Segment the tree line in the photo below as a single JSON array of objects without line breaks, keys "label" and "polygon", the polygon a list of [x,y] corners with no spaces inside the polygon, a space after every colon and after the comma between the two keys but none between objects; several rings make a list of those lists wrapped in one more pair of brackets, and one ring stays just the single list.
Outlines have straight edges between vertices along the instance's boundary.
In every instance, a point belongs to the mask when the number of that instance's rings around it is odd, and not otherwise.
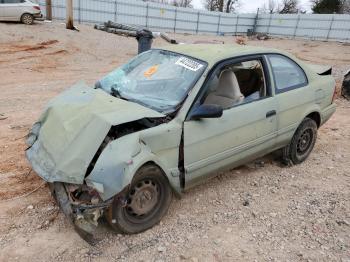
[{"label": "tree line", "polygon": [[[259,8],[259,12],[272,14],[275,13],[286,14],[305,13],[306,11],[300,4],[300,0],[266,0],[265,4]],[[310,0],[311,4],[311,9],[313,13],[322,14],[330,14],[334,13],[341,14],[350,14],[350,0]],[[250,0],[202,0],[203,5],[206,10],[213,11],[229,13],[233,13],[239,11],[239,9],[244,2]],[[178,7],[184,7],[193,8],[193,0],[142,0],[148,2],[154,2],[172,5]]]}]

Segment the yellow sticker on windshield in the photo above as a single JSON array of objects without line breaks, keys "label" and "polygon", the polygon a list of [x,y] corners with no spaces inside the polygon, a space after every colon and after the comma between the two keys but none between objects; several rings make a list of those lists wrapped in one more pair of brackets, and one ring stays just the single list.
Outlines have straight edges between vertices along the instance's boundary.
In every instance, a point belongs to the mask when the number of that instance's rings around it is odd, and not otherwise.
[{"label": "yellow sticker on windshield", "polygon": [[152,66],[144,72],[144,76],[146,77],[150,77],[158,71],[158,66],[160,65],[155,65],[153,66]]}]

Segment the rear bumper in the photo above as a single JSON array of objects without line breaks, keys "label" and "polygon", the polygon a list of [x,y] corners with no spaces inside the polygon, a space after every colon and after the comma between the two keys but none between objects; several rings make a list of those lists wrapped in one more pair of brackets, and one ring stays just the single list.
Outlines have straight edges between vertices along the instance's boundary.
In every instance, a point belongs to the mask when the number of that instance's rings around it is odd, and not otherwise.
[{"label": "rear bumper", "polygon": [[37,13],[39,14],[34,14],[33,16],[35,20],[43,21],[44,19],[43,14],[41,13]]},{"label": "rear bumper", "polygon": [[336,109],[336,106],[333,102],[331,105],[327,107],[323,110],[322,109],[321,116],[321,125],[322,125],[327,121],[329,120],[331,116],[335,113]]}]

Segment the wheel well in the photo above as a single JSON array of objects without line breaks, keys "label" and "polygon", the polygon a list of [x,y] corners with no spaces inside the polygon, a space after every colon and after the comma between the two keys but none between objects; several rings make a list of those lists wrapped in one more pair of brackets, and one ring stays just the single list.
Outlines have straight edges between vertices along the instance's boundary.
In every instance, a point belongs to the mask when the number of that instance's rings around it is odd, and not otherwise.
[{"label": "wheel well", "polygon": [[24,15],[29,15],[33,17],[33,15],[29,13],[23,13],[20,18],[20,21],[22,21]]},{"label": "wheel well", "polygon": [[321,122],[321,118],[319,113],[317,112],[313,112],[309,114],[306,116],[306,117],[311,119],[315,121],[317,125],[318,129],[320,126]]},{"label": "wheel well", "polygon": [[161,171],[163,175],[168,181],[169,183],[169,180],[165,172],[158,164],[153,161],[149,160],[151,161],[146,162],[139,167],[135,173],[140,169],[145,166],[150,165],[152,165],[158,167]]},{"label": "wheel well", "polygon": [[[150,161],[146,162],[139,167],[139,169],[144,166],[149,165],[153,165],[158,167],[161,171],[163,175],[167,180],[172,191],[175,195],[176,197],[180,198],[181,196],[175,189],[170,182],[168,177],[163,169],[158,164],[153,161]],[[134,180],[134,177],[133,178]]]},{"label": "wheel well", "polygon": [[23,13],[21,16],[21,18],[25,15],[27,14],[31,16],[34,16],[32,14],[28,13]]}]

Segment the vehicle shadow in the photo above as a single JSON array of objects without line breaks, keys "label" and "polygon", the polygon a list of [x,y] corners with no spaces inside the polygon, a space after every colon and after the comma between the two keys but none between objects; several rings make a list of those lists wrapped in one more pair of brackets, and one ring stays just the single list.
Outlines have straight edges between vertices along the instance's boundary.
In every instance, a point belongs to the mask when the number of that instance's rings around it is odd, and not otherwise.
[{"label": "vehicle shadow", "polygon": [[29,25],[23,24],[22,22],[18,21],[0,21],[0,23],[10,25],[18,25],[29,26],[38,25],[42,24],[43,21],[34,20],[33,24]]}]

